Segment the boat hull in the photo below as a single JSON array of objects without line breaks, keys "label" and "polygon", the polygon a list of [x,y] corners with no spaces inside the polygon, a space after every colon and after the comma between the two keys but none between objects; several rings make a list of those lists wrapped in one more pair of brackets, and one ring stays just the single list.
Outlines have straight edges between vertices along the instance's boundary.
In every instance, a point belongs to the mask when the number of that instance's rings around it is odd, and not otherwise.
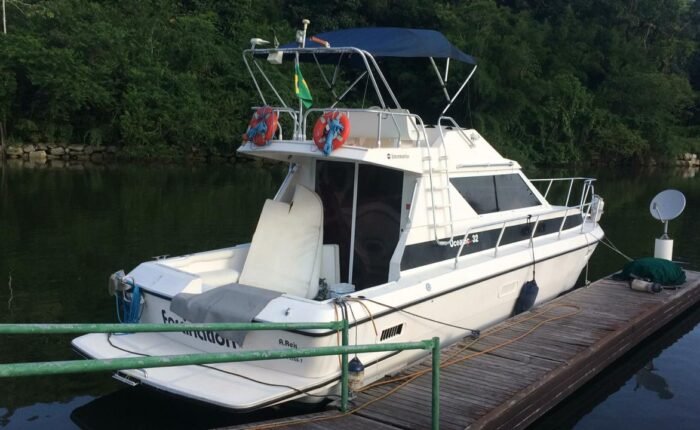
[{"label": "boat hull", "polygon": [[[424,273],[407,274],[406,278],[425,279],[410,285],[390,285],[377,287],[354,294],[344,303],[349,308],[350,344],[370,344],[413,341],[439,337],[445,346],[470,333],[467,329],[482,329],[511,316],[522,285],[533,277],[533,261],[522,257],[532,251],[527,244],[516,244],[497,258],[486,255],[465,259],[456,269],[451,261],[442,262]],[[188,366],[158,369],[128,370],[123,373],[142,383],[173,393],[238,411],[246,411],[304,397],[308,400],[337,392],[340,373],[340,357],[328,356],[203,366]],[[101,334],[87,335],[74,340],[73,346],[87,357],[108,358],[141,355],[165,355],[204,352],[230,352],[240,350],[256,350],[309,348],[339,345],[340,339],[336,332],[324,330],[304,331],[250,331],[242,347],[215,333],[195,332],[149,333],[107,337]],[[539,288],[536,305],[546,302],[572,288],[603,233],[595,224],[586,236],[572,231],[570,236],[537,245],[535,257],[535,275]],[[294,301],[283,296],[269,304],[257,317],[255,321],[288,322],[290,313],[299,322],[326,321],[340,318],[340,306],[332,302]],[[360,354],[360,358],[365,365],[365,384],[398,371],[426,355],[425,350]],[[176,324],[184,321],[170,310],[170,297],[146,290],[141,322]]]}]

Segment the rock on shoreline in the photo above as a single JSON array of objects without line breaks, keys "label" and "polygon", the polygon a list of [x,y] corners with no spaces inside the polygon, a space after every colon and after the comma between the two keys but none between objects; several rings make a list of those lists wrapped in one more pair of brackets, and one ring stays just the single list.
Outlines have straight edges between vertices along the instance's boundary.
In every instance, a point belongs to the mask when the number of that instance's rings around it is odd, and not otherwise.
[{"label": "rock on shoreline", "polygon": [[182,160],[197,163],[235,163],[241,160],[236,154],[235,150],[225,153],[221,153],[215,150],[211,151],[204,151],[194,147],[190,154],[155,156],[157,157],[140,157],[129,154],[112,145],[106,146],[101,146],[78,144],[37,143],[21,144],[7,144],[0,153],[0,159],[4,158],[12,165],[30,162],[35,165],[48,163],[52,165],[63,166],[76,165],[82,163],[104,164],[114,161],[155,161],[172,162]]}]

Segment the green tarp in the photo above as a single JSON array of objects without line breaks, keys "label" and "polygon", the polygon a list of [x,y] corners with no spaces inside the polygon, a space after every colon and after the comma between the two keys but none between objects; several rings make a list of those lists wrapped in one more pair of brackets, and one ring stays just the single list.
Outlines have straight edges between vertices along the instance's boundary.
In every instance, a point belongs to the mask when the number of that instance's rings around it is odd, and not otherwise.
[{"label": "green tarp", "polygon": [[668,260],[649,257],[635,260],[628,263],[624,266],[621,272],[613,275],[613,279],[626,281],[635,278],[642,279],[668,286],[675,286],[683,284],[686,280],[685,272],[675,263]]}]

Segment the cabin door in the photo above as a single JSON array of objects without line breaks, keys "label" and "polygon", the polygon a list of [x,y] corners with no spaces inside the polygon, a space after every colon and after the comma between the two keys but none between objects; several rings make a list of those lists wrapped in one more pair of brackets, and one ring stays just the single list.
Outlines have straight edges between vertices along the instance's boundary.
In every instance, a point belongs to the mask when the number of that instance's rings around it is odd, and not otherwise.
[{"label": "cabin door", "polygon": [[[399,171],[371,165],[342,162],[319,160],[316,165],[316,191],[322,199],[324,208],[324,244],[338,244],[340,251],[340,277],[342,281],[355,284],[357,290],[385,283],[388,279],[390,261],[399,239],[402,199],[403,173]],[[352,240],[353,224],[353,213],[355,214],[354,233],[354,240]],[[355,186],[358,192],[355,197]]]}]

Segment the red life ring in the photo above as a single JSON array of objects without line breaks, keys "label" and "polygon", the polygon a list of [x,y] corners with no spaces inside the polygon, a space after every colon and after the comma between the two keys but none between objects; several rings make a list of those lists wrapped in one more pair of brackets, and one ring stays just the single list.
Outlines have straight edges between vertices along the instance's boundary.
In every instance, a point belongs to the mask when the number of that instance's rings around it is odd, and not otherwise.
[{"label": "red life ring", "polygon": [[257,109],[250,121],[246,132],[243,136],[243,141],[246,142],[250,141],[259,146],[264,146],[273,138],[278,126],[278,113],[269,106],[265,106]]},{"label": "red life ring", "polygon": [[[313,131],[313,140],[317,147],[327,155],[333,150],[340,148],[347,140],[350,133],[350,122],[348,116],[338,111],[331,111],[323,114],[316,122]],[[329,151],[325,151],[327,136],[330,131],[332,121],[337,120],[342,129],[338,131],[332,142],[332,147]]]}]

